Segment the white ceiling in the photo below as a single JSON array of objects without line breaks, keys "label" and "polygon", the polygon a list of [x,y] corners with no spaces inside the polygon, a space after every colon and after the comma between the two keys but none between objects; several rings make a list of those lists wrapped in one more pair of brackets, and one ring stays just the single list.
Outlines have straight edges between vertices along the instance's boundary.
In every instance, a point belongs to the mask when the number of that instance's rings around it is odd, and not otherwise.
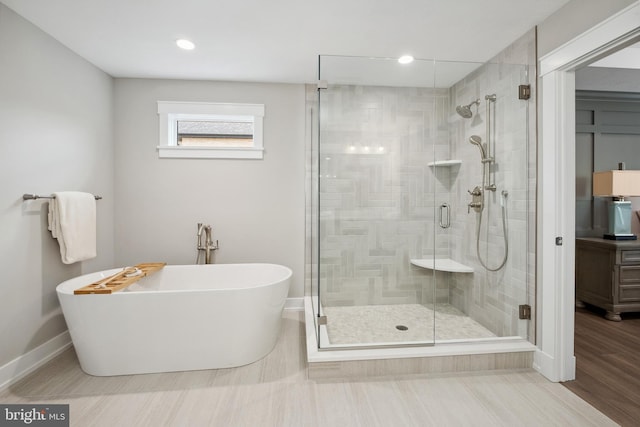
[{"label": "white ceiling", "polygon": [[627,69],[640,69],[640,43],[636,43],[624,49],[618,51],[589,65],[592,67],[618,68]]},{"label": "white ceiling", "polygon": [[[530,29],[565,4],[567,0],[255,0],[0,0],[6,5],[113,77],[171,78],[300,83],[316,81],[318,71],[318,55],[344,55],[387,57],[394,58],[408,53],[417,58],[457,61],[483,62],[488,60]],[[173,42],[179,38],[188,38],[197,44],[194,51],[181,51]]]}]

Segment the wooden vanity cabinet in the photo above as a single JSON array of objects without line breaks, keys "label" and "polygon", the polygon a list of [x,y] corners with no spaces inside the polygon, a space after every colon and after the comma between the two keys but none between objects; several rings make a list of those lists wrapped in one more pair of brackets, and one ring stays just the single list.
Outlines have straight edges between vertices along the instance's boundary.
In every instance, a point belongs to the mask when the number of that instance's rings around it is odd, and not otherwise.
[{"label": "wooden vanity cabinet", "polygon": [[606,310],[606,318],[613,321],[621,321],[620,313],[640,311],[640,241],[617,241],[598,238],[576,238],[576,305],[587,303]]}]

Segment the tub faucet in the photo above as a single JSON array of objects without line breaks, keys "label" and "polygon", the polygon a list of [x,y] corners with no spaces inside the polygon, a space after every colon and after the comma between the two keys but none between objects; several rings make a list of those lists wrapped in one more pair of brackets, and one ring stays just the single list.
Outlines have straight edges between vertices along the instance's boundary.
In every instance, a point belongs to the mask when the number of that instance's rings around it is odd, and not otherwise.
[{"label": "tub faucet", "polygon": [[[215,246],[212,239],[212,229],[211,225],[205,225],[201,223],[198,223],[197,228],[198,228],[197,235],[197,249],[198,253],[197,255],[196,264],[200,263],[199,262],[200,256],[202,251],[204,251],[205,257],[205,264],[211,264],[212,262],[211,256],[212,252],[218,249],[218,242],[216,239]],[[204,242],[202,241],[204,236]]]}]

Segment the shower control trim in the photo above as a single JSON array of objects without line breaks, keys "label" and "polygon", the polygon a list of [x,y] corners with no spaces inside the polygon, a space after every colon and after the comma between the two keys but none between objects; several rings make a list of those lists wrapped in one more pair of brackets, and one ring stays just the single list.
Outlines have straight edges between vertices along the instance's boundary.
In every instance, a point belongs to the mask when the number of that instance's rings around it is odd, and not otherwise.
[{"label": "shower control trim", "polygon": [[473,190],[468,190],[468,192],[472,197],[472,201],[468,205],[468,214],[472,209],[477,213],[482,211],[483,207],[483,195],[482,190],[479,186],[475,186]]},{"label": "shower control trim", "polygon": [[472,202],[468,203],[468,213],[470,213],[470,209],[474,209],[475,212],[480,212],[482,209],[482,203],[480,202]]}]

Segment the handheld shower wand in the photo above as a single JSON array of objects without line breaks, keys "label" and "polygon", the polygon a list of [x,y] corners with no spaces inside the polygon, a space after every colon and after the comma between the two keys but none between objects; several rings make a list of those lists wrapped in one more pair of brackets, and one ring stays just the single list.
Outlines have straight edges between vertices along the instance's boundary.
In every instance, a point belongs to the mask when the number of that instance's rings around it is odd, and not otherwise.
[{"label": "handheld shower wand", "polygon": [[484,148],[482,144],[482,140],[480,136],[476,135],[472,135],[469,139],[469,142],[474,145],[476,145],[479,149],[481,153],[481,159],[483,163],[485,163],[487,158],[485,149]]}]

